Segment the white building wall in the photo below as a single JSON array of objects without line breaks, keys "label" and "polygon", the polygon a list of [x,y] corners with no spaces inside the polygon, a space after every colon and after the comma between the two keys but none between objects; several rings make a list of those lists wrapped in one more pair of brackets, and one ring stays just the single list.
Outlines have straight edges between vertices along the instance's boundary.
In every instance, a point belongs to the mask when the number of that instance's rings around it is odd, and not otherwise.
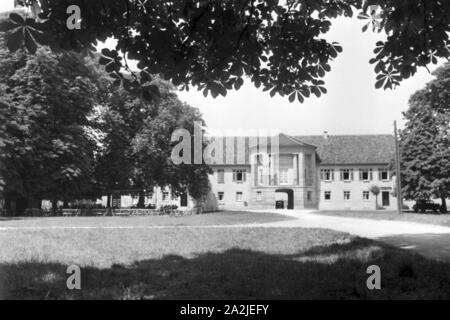
[{"label": "white building wall", "polygon": [[[382,165],[357,165],[353,166],[347,165],[341,165],[339,166],[320,166],[319,169],[334,169],[334,181],[320,181],[319,197],[319,210],[376,210],[376,196],[370,192],[368,201],[363,199],[363,191],[368,191],[371,186],[376,184],[380,189],[380,193],[378,196],[378,205],[382,206],[382,192],[389,192],[389,205],[382,208],[389,210],[396,210],[396,199],[392,194],[395,189],[395,179],[380,180],[378,176],[378,168],[383,167]],[[359,180],[359,168],[364,169],[372,169],[373,175],[372,180],[366,181]],[[353,181],[344,181],[340,180],[340,169],[353,169]],[[325,200],[325,191],[331,191],[331,200]],[[344,200],[344,191],[350,191],[350,200]]]},{"label": "white building wall", "polygon": [[[242,209],[247,207],[248,203],[250,188],[251,170],[250,166],[235,165],[233,166],[217,166],[213,167],[214,172],[210,176],[211,190],[212,194],[216,197],[219,210],[220,209]],[[233,181],[233,170],[246,170],[246,177],[245,181],[241,182]],[[224,183],[218,183],[217,179],[218,177],[218,169],[224,169]],[[219,202],[218,197],[219,192],[224,192],[224,200]],[[236,200],[237,192],[242,192],[242,200],[240,201]]]}]

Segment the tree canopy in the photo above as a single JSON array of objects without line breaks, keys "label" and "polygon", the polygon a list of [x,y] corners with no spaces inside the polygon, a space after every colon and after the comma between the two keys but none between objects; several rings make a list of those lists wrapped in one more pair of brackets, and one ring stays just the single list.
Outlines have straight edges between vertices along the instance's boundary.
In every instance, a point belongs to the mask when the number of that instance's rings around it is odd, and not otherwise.
[{"label": "tree canopy", "polygon": [[[1,25],[0,30],[10,32],[8,46],[13,51],[24,45],[33,53],[36,49],[36,44],[48,44],[54,50],[74,50],[86,53],[94,48],[97,43],[111,37],[117,39],[117,46],[112,50],[105,49],[100,60],[118,81],[147,99],[157,98],[157,88],[149,85],[152,74],[158,74],[184,90],[194,86],[206,95],[226,95],[228,90],[240,88],[247,76],[256,87],[261,87],[272,95],[288,96],[290,101],[297,99],[301,102],[311,95],[321,96],[326,90],[323,78],[330,69],[330,63],[343,49],[338,43],[327,41],[322,37],[332,28],[332,19],[341,16],[349,17],[356,15],[367,22],[363,27],[363,32],[369,29],[386,33],[386,40],[375,43],[374,56],[370,61],[376,74],[375,87],[392,88],[416,73],[417,69],[431,63],[436,63],[438,58],[448,58],[450,54],[450,43],[448,37],[450,30],[450,2],[430,0],[288,0],[284,1],[270,0],[187,0],[173,1],[163,0],[141,1],[122,0],[100,1],[68,0],[24,0],[18,1],[34,8],[39,7],[41,20],[25,19],[19,15],[11,15],[10,21]],[[120,71],[123,66],[127,67],[127,59],[137,59],[141,77],[132,80],[124,79]],[[66,25],[69,15],[66,10],[71,4],[80,7],[79,29],[69,29]]]},{"label": "tree canopy", "polygon": [[188,192],[198,200],[207,190],[209,168],[205,165],[176,167],[170,160],[172,148],[171,135],[174,130],[180,128],[190,129],[195,121],[204,122],[198,110],[178,100],[174,86],[156,77],[149,84],[159,89],[159,102],[148,103],[123,88],[114,86],[113,80],[95,60],[72,51],[53,52],[47,47],[38,48],[34,55],[21,48],[14,52],[7,50],[4,37],[0,33],[0,190],[3,198],[17,200],[20,204],[19,212],[26,207],[39,207],[42,199],[67,201],[98,196],[115,190],[140,189],[172,185],[175,193]]},{"label": "tree canopy", "polygon": [[83,59],[79,54],[66,52],[55,55],[45,48],[40,48],[33,56],[20,50],[12,54],[7,50],[2,38],[0,37],[0,115],[2,122],[0,129],[0,176],[3,181],[3,190],[7,197],[26,199],[30,206],[44,198],[52,200],[56,198],[63,200],[84,196],[90,190],[92,179],[94,154],[96,147],[96,141],[89,131],[91,124],[89,117],[94,107],[98,102],[98,92],[97,75],[92,69],[87,67]]},{"label": "tree canopy", "polygon": [[407,121],[405,128],[401,133],[400,142],[402,173],[402,181],[404,196],[409,199],[427,199],[433,197],[442,198],[445,211],[445,198],[450,195],[450,67],[449,63],[433,72],[436,78],[427,84],[424,89],[418,91],[410,98],[409,109],[403,114]]},{"label": "tree canopy", "polygon": [[205,165],[176,165],[171,160],[171,153],[175,142],[171,141],[172,134],[176,129],[183,128],[193,133],[194,122],[204,123],[199,110],[181,102],[178,98],[174,86],[165,81],[156,79],[151,83],[157,87],[160,93],[159,104],[149,104],[134,96],[124,89],[120,89],[113,92],[100,117],[98,118],[103,135],[102,148],[97,160],[96,175],[101,190],[108,192],[115,190],[133,190],[138,192],[143,205],[143,189],[151,189],[156,186],[170,186],[174,194],[188,192],[195,200],[199,200],[209,189],[208,179],[209,167]]}]

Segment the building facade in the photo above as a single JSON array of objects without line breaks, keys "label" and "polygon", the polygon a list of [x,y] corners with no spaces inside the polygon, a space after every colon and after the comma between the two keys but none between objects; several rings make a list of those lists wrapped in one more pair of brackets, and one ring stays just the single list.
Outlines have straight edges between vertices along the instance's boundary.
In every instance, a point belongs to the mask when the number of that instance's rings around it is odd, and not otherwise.
[{"label": "building facade", "polygon": [[[275,208],[276,201],[283,201],[283,207],[289,209],[352,210],[373,210],[377,208],[395,209],[396,203],[394,195],[395,185],[395,178],[389,168],[394,156],[394,137],[389,135],[327,136],[291,136],[279,134],[277,152],[263,150],[246,138],[246,164],[211,164],[214,171],[210,178],[212,192],[217,200],[218,209],[254,209]],[[371,190],[371,186],[377,186],[380,192],[377,196]],[[234,149],[227,146],[224,150]]]},{"label": "building facade", "polygon": [[[219,161],[210,164],[213,172],[210,176],[211,190],[204,202],[204,209],[209,211],[222,210],[274,209],[277,201],[282,201],[285,209],[354,210],[374,210],[378,207],[392,210],[396,208],[395,189],[395,178],[389,168],[395,153],[394,137],[390,135],[300,136],[290,136],[281,134],[276,137],[239,137],[215,138],[221,147]],[[151,204],[155,206],[176,205],[180,209],[191,209],[196,203],[186,195],[179,197],[173,196],[170,187],[158,188],[146,192],[146,205]],[[138,201],[137,193],[135,196],[122,194],[113,199],[113,206],[125,208],[135,206]],[[380,192],[377,196],[370,190],[372,186],[377,186]],[[106,206],[106,196],[100,201]]]}]

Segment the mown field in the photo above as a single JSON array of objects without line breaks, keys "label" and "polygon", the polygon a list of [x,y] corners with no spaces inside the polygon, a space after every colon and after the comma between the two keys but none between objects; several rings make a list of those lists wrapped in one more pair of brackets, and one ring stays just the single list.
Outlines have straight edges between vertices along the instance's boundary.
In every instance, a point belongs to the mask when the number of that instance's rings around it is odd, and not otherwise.
[{"label": "mown field", "polygon": [[[195,227],[196,217],[185,217],[184,226],[174,227],[178,218],[165,218],[176,220],[166,228],[156,222],[158,217],[147,217],[146,225],[158,228],[132,229],[98,228],[88,229],[75,227],[86,226],[86,218],[66,218],[65,226],[72,225],[72,229],[50,228],[57,221],[50,218],[32,219],[42,229],[1,229],[6,224],[14,221],[0,221],[0,298],[5,299],[239,299],[400,299],[450,298],[450,269],[448,264],[426,259],[414,254],[373,241],[354,237],[344,233],[321,229],[281,228],[245,228],[233,226],[237,219],[242,221],[248,219],[228,213],[229,219],[203,215],[204,219],[223,219],[224,228],[203,226]],[[374,264],[380,266],[382,289],[373,291],[366,289],[367,267]],[[81,290],[67,290],[67,265],[75,264],[81,266]],[[145,218],[130,218],[115,219],[117,228],[125,222],[130,226],[144,224]],[[105,221],[111,227],[115,226],[113,220]],[[99,225],[103,218],[92,218]],[[266,215],[267,220],[278,217]]]}]

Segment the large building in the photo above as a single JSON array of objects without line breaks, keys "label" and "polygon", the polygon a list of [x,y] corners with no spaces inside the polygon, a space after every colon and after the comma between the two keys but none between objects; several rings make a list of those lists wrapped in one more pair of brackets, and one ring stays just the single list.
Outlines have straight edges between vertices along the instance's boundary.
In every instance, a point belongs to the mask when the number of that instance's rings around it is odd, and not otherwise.
[{"label": "large building", "polygon": [[[396,203],[394,195],[395,183],[390,167],[395,153],[394,137],[390,135],[350,135],[292,136],[280,134],[275,137],[213,137],[212,141],[216,140],[215,161],[211,165],[213,172],[210,177],[211,191],[205,202],[206,210],[274,209],[277,201],[283,201],[284,208],[291,209],[350,210],[374,210],[378,206],[385,209],[396,209]],[[170,188],[155,188],[146,199],[146,203],[161,205],[175,204],[180,208],[191,208],[195,203],[186,196],[179,198],[171,196]],[[120,206],[125,207],[135,205],[138,197],[122,196]],[[378,186],[380,192],[377,197],[369,190],[373,186]]]},{"label": "large building", "polygon": [[[389,168],[394,156],[395,145],[393,136],[385,135],[305,136],[291,136],[280,134],[277,140],[278,148],[272,148],[273,140],[268,138],[269,143],[262,147],[260,143],[252,143],[252,138],[245,138],[245,162],[237,162],[238,156],[230,157],[225,153],[236,152],[239,138],[232,138],[231,147],[228,139],[223,158],[235,160],[212,165],[214,171],[210,180],[213,194],[217,201],[218,207],[222,209],[274,208],[276,201],[282,200],[286,209],[355,210],[376,210],[376,205],[388,209],[395,209],[394,187],[395,183],[393,175]],[[374,185],[379,186],[380,192],[377,197],[369,190]]]}]

